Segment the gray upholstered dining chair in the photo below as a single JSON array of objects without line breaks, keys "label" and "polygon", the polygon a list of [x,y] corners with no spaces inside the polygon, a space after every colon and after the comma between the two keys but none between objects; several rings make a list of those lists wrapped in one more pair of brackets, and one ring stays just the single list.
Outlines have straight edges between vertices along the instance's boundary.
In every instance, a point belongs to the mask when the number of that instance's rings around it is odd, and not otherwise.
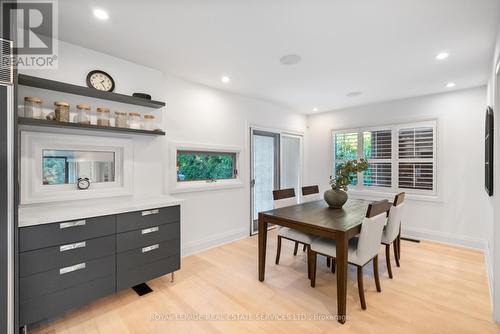
[{"label": "gray upholstered dining chair", "polygon": [[[362,222],[361,231],[359,237],[350,239],[348,246],[348,263],[357,266],[358,291],[362,309],[366,309],[366,303],[364,294],[363,279],[363,267],[368,263],[373,260],[373,267],[376,286],[377,291],[381,293],[381,289],[378,270],[378,253],[380,246],[384,226],[386,222],[388,201],[386,200],[369,204],[366,216]],[[315,287],[316,271],[316,263],[317,253],[335,259],[336,257],[336,244],[334,240],[323,238],[319,238],[312,241],[308,250],[308,260],[310,272],[311,286]]]},{"label": "gray upholstered dining chair", "polygon": [[[299,243],[303,244],[305,249],[307,249],[312,241],[315,237],[306,233],[291,228],[279,226],[278,228],[277,243],[277,250],[275,263],[279,264],[281,248],[282,239],[286,239],[295,242],[294,249],[294,257],[297,253]],[[297,204],[297,200],[294,188],[288,188],[290,189],[275,190],[273,191],[274,207],[276,209]]]},{"label": "gray upholstered dining chair", "polygon": [[390,247],[393,243],[394,255],[397,267],[401,266],[400,265],[399,260],[400,251],[399,246],[399,238],[401,227],[401,223],[404,207],[405,192],[403,192],[396,195],[393,204],[390,209],[387,221],[387,225],[385,227],[382,235],[382,239],[381,243],[385,246],[386,262],[388,274],[391,279],[393,278],[390,256]]},{"label": "gray upholstered dining chair", "polygon": [[319,200],[321,199],[319,192],[319,188],[317,184],[312,186],[306,186],[302,187],[302,194],[301,203],[304,203]]}]

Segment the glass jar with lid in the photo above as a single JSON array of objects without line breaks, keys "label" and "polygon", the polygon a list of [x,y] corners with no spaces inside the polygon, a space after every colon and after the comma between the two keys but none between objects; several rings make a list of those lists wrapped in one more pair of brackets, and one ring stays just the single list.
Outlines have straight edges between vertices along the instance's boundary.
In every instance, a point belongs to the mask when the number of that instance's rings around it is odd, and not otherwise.
[{"label": "glass jar with lid", "polygon": [[145,130],[152,131],[156,130],[157,127],[156,126],[155,116],[154,115],[146,114],[148,115],[144,115],[143,125],[143,129]]},{"label": "glass jar with lid", "polygon": [[70,115],[69,110],[70,106],[69,103],[61,101],[56,101],[55,103],[54,101],[55,108],[54,112],[56,121],[61,122],[69,122],[69,117]]},{"label": "glass jar with lid", "polygon": [[43,119],[43,115],[42,106],[43,101],[41,98],[37,97],[25,97],[24,100],[24,117],[39,119]]},{"label": "glass jar with lid", "polygon": [[84,104],[80,104],[76,106],[77,110],[77,114],[75,120],[76,123],[83,124],[90,124],[90,115],[91,109],[90,105]]},{"label": "glass jar with lid", "polygon": [[129,127],[128,123],[127,114],[126,112],[120,112],[116,111],[115,114],[115,127],[127,128]]},{"label": "glass jar with lid", "polygon": [[129,115],[129,127],[132,129],[141,129],[141,114],[136,112],[130,112]]},{"label": "glass jar with lid", "polygon": [[96,109],[97,113],[97,125],[104,126],[110,126],[110,108],[100,107]]}]

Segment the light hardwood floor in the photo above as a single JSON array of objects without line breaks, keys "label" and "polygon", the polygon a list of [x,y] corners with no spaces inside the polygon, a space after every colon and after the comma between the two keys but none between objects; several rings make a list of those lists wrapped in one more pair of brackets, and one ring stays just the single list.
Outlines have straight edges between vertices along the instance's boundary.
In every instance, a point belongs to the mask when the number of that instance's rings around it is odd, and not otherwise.
[{"label": "light hardwood floor", "polygon": [[[292,243],[284,242],[280,265],[274,265],[276,233],[269,234],[266,282],[260,283],[257,279],[257,237],[251,237],[183,258],[181,270],[176,273],[175,283],[170,283],[170,275],[149,282],[154,292],[141,297],[129,289],[86,306],[50,323],[29,329],[29,333],[98,333],[102,334],[155,333],[273,333],[454,333],[500,333],[500,327],[492,322],[490,300],[483,254],[479,251],[428,242],[415,243],[402,241],[401,268],[393,267],[394,279],[390,280],[387,275],[382,246],[379,258],[382,292],[376,292],[370,264],[365,270],[366,312],[361,309],[358,297],[355,267],[349,267],[348,280],[348,320],[344,326],[333,320],[304,320],[304,317],[331,316],[336,313],[336,297],[335,276],[329,272],[323,258],[319,258],[316,288],[311,288],[307,279],[305,253],[299,252],[297,257],[292,256]],[[171,315],[192,318],[188,320],[165,320]],[[219,318],[208,321],[193,318],[207,316]],[[281,317],[281,321],[262,320],[266,318]],[[297,317],[290,321],[284,317]]]}]

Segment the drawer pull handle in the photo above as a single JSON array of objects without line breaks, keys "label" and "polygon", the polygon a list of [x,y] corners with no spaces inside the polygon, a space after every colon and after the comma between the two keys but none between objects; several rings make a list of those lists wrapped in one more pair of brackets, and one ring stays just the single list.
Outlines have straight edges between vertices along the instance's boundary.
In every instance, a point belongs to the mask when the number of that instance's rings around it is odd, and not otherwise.
[{"label": "drawer pull handle", "polygon": [[65,274],[79,270],[85,269],[86,267],[86,263],[81,263],[75,265],[63,268],[62,267],[59,271],[61,276],[62,275]]},{"label": "drawer pull handle", "polygon": [[145,253],[159,248],[159,244],[154,244],[156,245],[152,245],[147,247],[142,248],[142,253]]},{"label": "drawer pull handle", "polygon": [[159,213],[159,209],[153,209],[155,210],[150,210],[142,211],[142,216],[144,216],[155,215]]},{"label": "drawer pull handle", "polygon": [[86,243],[84,240],[83,242],[79,242],[71,244],[64,245],[60,246],[60,252],[68,251],[71,250],[79,248],[83,248],[86,247]]},{"label": "drawer pull handle", "polygon": [[159,231],[159,226],[154,227],[141,230],[141,233],[142,235],[152,233]]},{"label": "drawer pull handle", "polygon": [[60,223],[60,229],[71,228],[71,227],[84,226],[86,225],[86,221],[84,220],[80,220],[71,222]]}]

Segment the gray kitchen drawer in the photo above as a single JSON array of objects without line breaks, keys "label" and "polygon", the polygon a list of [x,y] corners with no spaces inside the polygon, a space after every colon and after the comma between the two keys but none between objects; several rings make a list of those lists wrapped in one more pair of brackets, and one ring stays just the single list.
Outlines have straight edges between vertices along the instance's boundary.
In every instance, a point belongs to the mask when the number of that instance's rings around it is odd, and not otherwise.
[{"label": "gray kitchen drawer", "polygon": [[110,235],[93,239],[83,240],[73,243],[30,251],[20,253],[19,257],[20,271],[20,276],[23,277],[67,266],[74,264],[115,254],[116,240],[116,235]]},{"label": "gray kitchen drawer", "polygon": [[180,235],[180,222],[172,223],[171,224],[150,226],[146,228],[117,234],[117,251],[118,253],[133,249],[147,246],[168,240],[179,239]]},{"label": "gray kitchen drawer", "polygon": [[49,294],[91,281],[101,277],[114,275],[116,269],[115,260],[115,255],[111,255],[103,258],[87,261],[75,263],[71,265],[29,276],[20,278],[20,300],[23,301]]},{"label": "gray kitchen drawer", "polygon": [[180,268],[180,255],[174,255],[157,261],[140,266],[132,268],[128,270],[124,270],[117,274],[117,290],[120,290],[134,286],[175,271]]},{"label": "gray kitchen drawer", "polygon": [[176,239],[146,246],[146,247],[131,250],[117,254],[117,276],[129,269],[151,263],[171,256],[180,254],[180,240]]},{"label": "gray kitchen drawer", "polygon": [[117,232],[124,232],[134,230],[147,228],[152,226],[180,222],[180,206],[176,206],[168,207],[140,211],[121,214],[117,215]]},{"label": "gray kitchen drawer", "polygon": [[103,277],[66,289],[58,291],[52,294],[45,295],[37,298],[33,298],[20,303],[20,324],[31,324],[35,323],[58,316],[70,310],[88,303],[99,298],[112,294],[116,291],[116,278],[113,270],[113,275]]},{"label": "gray kitchen drawer", "polygon": [[116,232],[116,215],[91,218],[68,222],[54,223],[20,228],[19,235],[21,252],[59,245],[67,244],[98,237],[115,234]]}]

